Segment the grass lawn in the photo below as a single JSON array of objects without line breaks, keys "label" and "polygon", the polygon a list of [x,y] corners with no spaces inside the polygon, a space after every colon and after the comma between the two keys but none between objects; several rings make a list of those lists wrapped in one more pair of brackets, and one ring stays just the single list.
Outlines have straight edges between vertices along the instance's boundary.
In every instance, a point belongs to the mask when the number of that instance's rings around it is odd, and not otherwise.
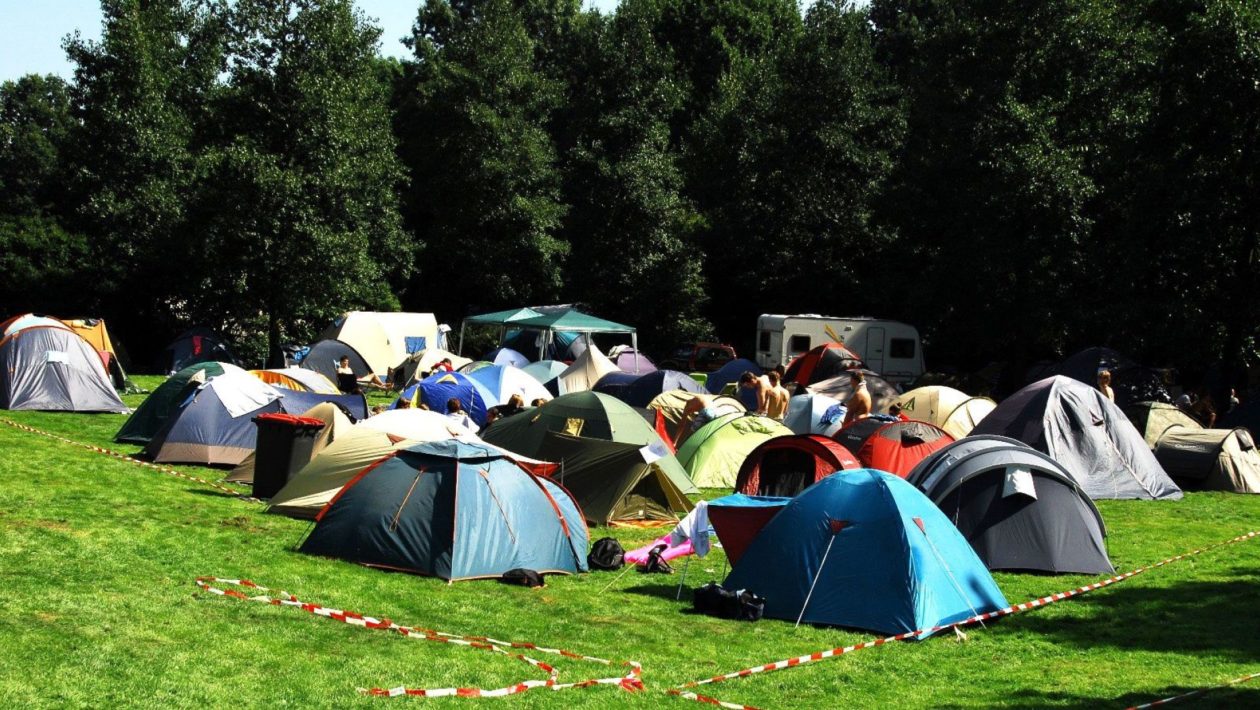
[{"label": "grass lawn", "polygon": [[[688,598],[673,600],[678,576],[628,574],[606,591],[614,573],[549,578],[545,589],[532,590],[485,581],[455,583],[385,572],[295,553],[310,523],[263,514],[260,507],[204,487],[0,424],[0,706],[153,706],[268,707],[499,704],[515,707],[696,707],[658,692],[691,680],[872,638],[869,634],[769,620],[748,624],[691,615]],[[702,693],[763,707],[1068,707],[1127,706],[1260,671],[1260,539],[1208,553],[1071,600],[970,629],[965,644],[948,635],[873,649],[816,664],[709,686]],[[649,692],[632,694],[613,687],[531,692],[508,700],[376,699],[356,694],[357,687],[501,686],[545,675],[499,655],[354,628],[294,610],[236,601],[199,592],[192,581],[198,576],[244,577],[305,599],[438,630],[558,646],[603,658],[639,660]],[[1181,502],[1102,502],[1112,561],[1123,571],[1260,527],[1260,496],[1191,493]],[[133,453],[137,448],[110,443],[124,416],[0,412],[0,416],[80,441]],[[998,574],[995,578],[1010,601],[1017,602],[1089,583],[1090,577]],[[1260,681],[1193,700],[1195,707],[1260,705]],[[722,578],[724,557],[719,551],[691,564],[688,587]],[[560,668],[562,681],[617,674],[594,664],[538,656]],[[612,534],[629,550],[660,532],[593,529],[591,539]],[[189,472],[215,479],[223,472],[187,466]],[[161,378],[137,378],[152,389]]]}]

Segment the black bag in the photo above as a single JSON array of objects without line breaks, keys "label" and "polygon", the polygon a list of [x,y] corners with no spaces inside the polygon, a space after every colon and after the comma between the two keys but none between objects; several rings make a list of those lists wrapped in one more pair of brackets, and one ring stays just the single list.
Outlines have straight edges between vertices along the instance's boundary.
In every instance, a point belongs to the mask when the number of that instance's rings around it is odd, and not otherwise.
[{"label": "black bag", "polygon": [[662,544],[655,547],[649,551],[646,563],[641,567],[639,571],[645,573],[655,573],[672,574],[672,568],[661,556],[667,546]]},{"label": "black bag", "polygon": [[765,599],[745,590],[728,591],[716,583],[711,582],[694,590],[693,607],[697,612],[721,618],[754,621],[759,620],[764,615]]},{"label": "black bag", "polygon": [[545,582],[542,576],[536,571],[522,568],[515,568],[504,573],[500,578],[500,583],[518,585],[533,588],[545,586]]},{"label": "black bag", "polygon": [[605,537],[594,542],[588,557],[588,567],[592,570],[618,570],[624,565],[624,550],[616,539],[609,537]]}]

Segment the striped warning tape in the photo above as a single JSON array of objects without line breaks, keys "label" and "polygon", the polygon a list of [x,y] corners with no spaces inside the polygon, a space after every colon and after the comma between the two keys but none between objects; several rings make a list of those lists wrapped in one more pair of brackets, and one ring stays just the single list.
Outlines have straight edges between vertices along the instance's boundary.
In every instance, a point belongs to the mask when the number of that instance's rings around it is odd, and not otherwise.
[{"label": "striped warning tape", "polygon": [[1071,590],[1043,597],[995,611],[976,615],[955,623],[908,632],[849,646],[830,649],[749,668],[684,684],[681,688],[690,688],[798,666],[859,651],[918,636],[925,633],[932,633],[973,624],[1041,607],[1121,582],[1143,573],[1199,554],[1260,536],[1260,531],[1252,531],[1234,538],[1181,554],[1122,574]]},{"label": "striped warning tape", "polygon": [[152,463],[105,448],[83,443],[0,417],[0,422],[16,429],[50,438],[71,445],[127,462],[164,474],[210,487],[240,499],[257,503],[263,503],[259,499],[248,496],[219,483],[185,473],[171,467]]},{"label": "striped warning tape", "polygon": [[[410,696],[419,697],[500,697],[517,694],[538,688],[557,690],[580,688],[602,685],[615,685],[632,692],[644,690],[639,663],[632,661],[616,662],[559,649],[540,646],[530,643],[502,641],[483,636],[467,636],[402,625],[387,619],[379,619],[349,611],[325,607],[301,601],[285,591],[278,591],[275,596],[267,596],[270,590],[249,580],[203,577],[196,580],[197,587],[212,594],[273,605],[299,608],[309,613],[363,628],[397,632],[406,638],[458,645],[503,655],[520,661],[547,673],[547,679],[523,681],[496,689],[456,688],[421,689],[404,687],[360,689],[363,694],[388,697]],[[598,678],[566,683],[559,682],[557,669],[542,661],[529,657],[517,651],[529,651],[609,666],[620,665],[629,669],[624,675]],[[234,589],[223,589],[213,584],[246,588],[258,593],[252,596]]]},{"label": "striped warning tape", "polygon": [[1128,710],[1144,710],[1148,708],[1158,707],[1185,699],[1201,695],[1211,691],[1225,688],[1247,682],[1256,678],[1260,677],[1260,673],[1252,673],[1217,685],[1208,687],[1144,704],[1130,707]]}]

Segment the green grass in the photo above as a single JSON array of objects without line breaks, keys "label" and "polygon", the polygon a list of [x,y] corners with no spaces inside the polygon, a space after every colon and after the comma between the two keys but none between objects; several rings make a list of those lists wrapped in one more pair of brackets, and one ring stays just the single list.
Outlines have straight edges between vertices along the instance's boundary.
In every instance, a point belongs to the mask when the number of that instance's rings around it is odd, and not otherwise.
[{"label": "green grass", "polygon": [[[445,706],[500,702],[516,707],[692,707],[659,691],[694,679],[872,638],[869,634],[765,620],[751,625],[688,614],[689,602],[673,600],[678,577],[627,575],[605,592],[614,573],[549,578],[546,589],[530,590],[487,581],[455,583],[385,572],[295,553],[309,523],[263,514],[260,508],[199,485],[0,425],[0,706],[376,706],[387,703]],[[710,686],[704,692],[727,700],[768,707],[892,706],[897,707],[1124,707],[1260,670],[1260,622],[1253,610],[1260,591],[1260,539],[1203,555],[1075,599],[969,630],[965,644],[948,635],[873,649],[799,668]],[[542,674],[514,661],[477,651],[356,629],[297,611],[209,596],[192,585],[199,574],[249,578],[310,600],[435,629],[553,645],[607,658],[639,660],[650,692],[632,694],[610,687],[558,692],[536,691],[505,701],[371,699],[354,692],[359,686],[500,686]],[[1103,502],[1111,557],[1122,571],[1260,527],[1260,497],[1194,493],[1179,503]],[[137,449],[110,443],[122,416],[0,412],[1,416],[81,441],[132,452]],[[997,581],[1012,603],[1090,582],[1091,577],[999,574]],[[1195,700],[1195,706],[1260,705],[1260,689],[1243,686]],[[721,551],[691,564],[688,587],[722,577]],[[609,674],[607,668],[559,659],[562,681]],[[654,537],[654,532],[595,529],[591,539],[612,533],[629,549]],[[187,467],[188,472],[214,479],[223,472]],[[151,389],[160,378],[138,378]]]}]

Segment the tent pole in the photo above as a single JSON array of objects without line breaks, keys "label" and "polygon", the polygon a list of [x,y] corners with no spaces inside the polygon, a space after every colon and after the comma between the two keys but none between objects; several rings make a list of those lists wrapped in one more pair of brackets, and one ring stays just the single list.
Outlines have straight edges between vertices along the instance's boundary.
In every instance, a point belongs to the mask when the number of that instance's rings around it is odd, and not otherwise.
[{"label": "tent pole", "polygon": [[798,628],[802,620],[815,588],[818,581],[821,577],[823,568],[827,559],[835,539],[837,533],[833,533],[829,541],[821,561],[817,572],[812,582],[794,628]]},{"label": "tent pole", "polygon": [[632,342],[632,347],[635,352],[634,360],[635,364],[635,374],[639,374],[639,361],[640,355],[637,343],[637,330],[631,332]]},{"label": "tent pole", "polygon": [[467,319],[461,320],[461,325],[459,341],[458,350],[457,354],[462,356],[462,351],[466,326]]},{"label": "tent pole", "polygon": [[684,565],[683,573],[677,590],[675,599],[680,600],[682,590],[685,583],[691,559],[691,555],[689,555]]}]

